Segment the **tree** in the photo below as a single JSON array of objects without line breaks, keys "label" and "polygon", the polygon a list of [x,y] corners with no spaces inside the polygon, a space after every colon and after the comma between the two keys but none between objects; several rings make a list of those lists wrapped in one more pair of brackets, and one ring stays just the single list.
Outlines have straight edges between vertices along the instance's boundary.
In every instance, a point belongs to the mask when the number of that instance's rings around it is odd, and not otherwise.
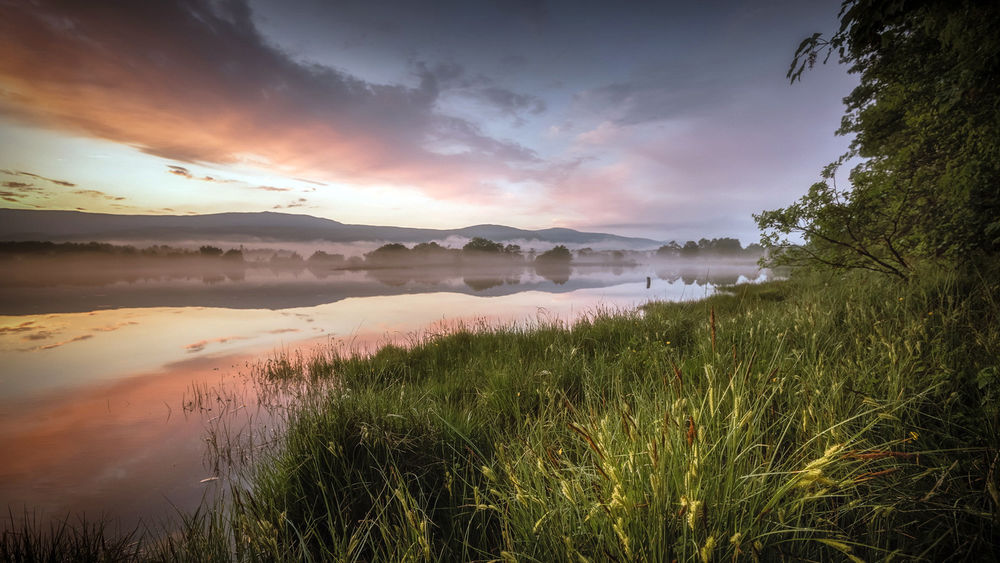
[{"label": "tree", "polygon": [[405,245],[398,243],[390,243],[382,246],[366,254],[365,257],[366,262],[376,265],[388,265],[393,263],[397,263],[407,257],[410,251]]},{"label": "tree", "polygon": [[684,245],[679,251],[681,256],[684,257],[689,258],[697,256],[699,252],[699,247],[697,243],[693,241],[687,241]]},{"label": "tree", "polygon": [[557,245],[557,246],[539,255],[535,259],[536,262],[548,263],[552,264],[557,263],[561,263],[568,264],[572,259],[572,255],[568,248],[563,245]]},{"label": "tree", "polygon": [[503,245],[481,237],[475,237],[463,246],[463,251],[468,252],[491,253],[500,254],[505,250]]},{"label": "tree", "polygon": [[199,248],[199,253],[204,256],[211,257],[223,256],[223,250],[217,247],[206,245]]},{"label": "tree", "polygon": [[432,254],[446,251],[448,250],[441,246],[436,242],[419,243],[412,248],[412,252],[420,254]]},{"label": "tree", "polygon": [[520,246],[515,244],[507,244],[503,249],[503,253],[509,257],[514,258],[522,258],[522,250]]},{"label": "tree", "polygon": [[418,243],[410,251],[411,256],[418,260],[420,265],[426,266],[435,265],[448,265],[453,264],[459,260],[460,251],[444,247],[435,242]]},{"label": "tree", "polygon": [[331,254],[321,250],[317,250],[308,258],[308,262],[313,263],[321,263],[325,264],[332,263],[342,263],[345,259],[344,255],[340,254]]},{"label": "tree", "polygon": [[[862,80],[845,100],[846,112],[837,134],[854,135],[849,151],[823,171],[821,178],[799,201],[787,207],[754,215],[764,234],[761,241],[784,263],[818,263],[836,267],[868,269],[905,278],[916,261],[929,260],[955,263],[975,255],[995,255],[1000,248],[1000,38],[1000,5],[992,2],[928,0],[847,0],[840,11],[840,29],[828,39],[817,33],[805,39],[796,52],[787,76],[794,82],[821,58],[826,62],[834,53]],[[855,156],[865,160],[850,172],[851,188],[838,189],[834,174],[839,166]]]},{"label": "tree", "polygon": [[680,245],[675,241],[670,241],[669,243],[658,248],[656,252],[656,257],[665,258],[676,257],[680,255],[681,249]]}]

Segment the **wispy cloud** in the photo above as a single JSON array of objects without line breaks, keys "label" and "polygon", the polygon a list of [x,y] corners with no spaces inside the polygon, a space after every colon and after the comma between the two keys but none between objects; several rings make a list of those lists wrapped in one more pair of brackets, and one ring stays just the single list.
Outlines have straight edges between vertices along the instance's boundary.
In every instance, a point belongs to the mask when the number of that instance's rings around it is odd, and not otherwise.
[{"label": "wispy cloud", "polygon": [[35,321],[26,321],[16,325],[3,327],[0,327],[0,335],[21,333],[36,330],[37,326]]},{"label": "wispy cloud", "polygon": [[114,331],[127,326],[131,326],[140,324],[136,321],[124,321],[121,322],[92,329],[95,332],[109,332]]},{"label": "wispy cloud", "polygon": [[84,189],[82,190],[75,190],[71,192],[76,195],[113,201],[123,201],[127,198],[120,196],[114,196],[98,190],[88,189]]},{"label": "wispy cloud", "polygon": [[72,343],[90,339],[93,338],[93,334],[84,334],[67,340],[38,347],[35,349],[42,350],[48,350],[57,348]]},{"label": "wispy cloud", "polygon": [[175,175],[190,179],[194,178],[189,169],[181,166],[171,165],[167,165],[168,172]]},{"label": "wispy cloud", "polygon": [[[0,199],[13,203],[25,204],[26,199],[46,198],[52,195],[52,189],[58,190],[69,187],[77,187],[74,183],[63,180],[55,179],[29,172],[18,170],[0,169],[0,174],[16,177],[30,178],[32,181],[7,180],[0,183],[4,190],[0,190]],[[37,184],[38,180],[45,184],[51,184],[55,187]]]},{"label": "wispy cloud", "polygon": [[257,186],[250,188],[252,189],[271,192],[289,192],[294,190],[292,188],[288,188],[268,186]]},{"label": "wispy cloud", "polygon": [[54,179],[43,176],[33,173],[22,171],[18,171],[13,174],[20,175],[30,177],[42,180],[58,185],[65,187],[75,187],[76,184],[64,180]]},{"label": "wispy cloud", "polygon": [[[10,93],[3,102],[6,110],[18,117],[138,147],[144,152],[183,162],[234,163],[262,157],[271,167],[358,184],[389,184],[415,186],[435,196],[474,196],[479,186],[488,193],[488,179],[518,180],[533,174],[531,167],[540,164],[536,153],[517,143],[490,137],[472,122],[438,113],[435,105],[441,90],[434,71],[416,69],[417,86],[373,84],[332,68],[300,63],[270,45],[255,28],[247,3],[197,0],[182,3],[154,0],[137,3],[68,3],[44,0],[7,7],[0,28],[0,75]],[[477,90],[485,100],[506,111],[541,111],[544,103],[491,85]],[[184,165],[169,168],[176,175],[192,174]]]},{"label": "wispy cloud", "polygon": [[34,196],[43,196],[47,194],[47,190],[41,186],[37,186],[31,183],[11,181],[1,183],[5,190],[0,190],[0,199],[14,203],[18,203],[26,198]]},{"label": "wispy cloud", "polygon": [[305,207],[308,202],[307,198],[298,198],[298,199],[289,203],[283,205],[279,204],[273,206],[272,209],[287,209],[294,208]]},{"label": "wispy cloud", "polygon": [[22,336],[20,340],[29,341],[45,340],[54,336],[56,333],[46,330],[39,330],[39,331]]},{"label": "wispy cloud", "polygon": [[197,176],[192,173],[188,168],[176,165],[167,165],[168,173],[192,180],[198,180],[213,183],[237,183],[237,180],[229,179],[211,175]]}]

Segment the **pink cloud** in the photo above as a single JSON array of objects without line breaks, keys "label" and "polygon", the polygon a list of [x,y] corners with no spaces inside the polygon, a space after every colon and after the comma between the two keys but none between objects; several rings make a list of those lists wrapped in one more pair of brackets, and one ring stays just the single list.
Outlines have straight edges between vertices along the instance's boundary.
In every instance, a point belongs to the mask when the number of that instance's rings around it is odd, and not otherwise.
[{"label": "pink cloud", "polygon": [[[147,153],[184,162],[230,163],[260,158],[281,172],[360,184],[390,184],[414,186],[435,197],[482,197],[490,180],[516,181],[531,176],[539,161],[533,152],[517,144],[490,138],[469,121],[440,115],[433,110],[439,89],[432,69],[420,68],[417,87],[371,84],[330,68],[300,64],[268,44],[257,32],[246,4],[206,2],[67,3],[44,1],[9,5],[0,24],[0,76],[8,93],[0,100],[0,109],[29,122],[131,145]],[[170,171],[182,176],[187,169],[179,166]]]}]

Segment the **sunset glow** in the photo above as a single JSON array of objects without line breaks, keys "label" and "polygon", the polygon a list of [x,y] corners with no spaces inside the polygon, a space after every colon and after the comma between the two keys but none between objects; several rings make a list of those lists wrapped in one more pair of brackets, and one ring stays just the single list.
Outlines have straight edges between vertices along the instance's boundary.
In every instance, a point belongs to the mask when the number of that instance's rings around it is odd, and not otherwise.
[{"label": "sunset glow", "polygon": [[847,142],[830,134],[839,121],[840,99],[854,83],[841,67],[821,68],[800,85],[789,86],[783,74],[802,31],[827,26],[836,3],[709,4],[623,10],[575,3],[497,3],[480,10],[462,2],[425,10],[403,3],[387,8],[302,0],[293,7],[264,0],[252,2],[4,2],[0,30],[0,194],[6,207],[165,214],[284,210],[354,223],[450,228],[480,223],[501,223],[523,228],[563,226],[664,239],[735,235],[750,243],[758,237],[749,214],[789,199],[814,180],[818,169]]}]

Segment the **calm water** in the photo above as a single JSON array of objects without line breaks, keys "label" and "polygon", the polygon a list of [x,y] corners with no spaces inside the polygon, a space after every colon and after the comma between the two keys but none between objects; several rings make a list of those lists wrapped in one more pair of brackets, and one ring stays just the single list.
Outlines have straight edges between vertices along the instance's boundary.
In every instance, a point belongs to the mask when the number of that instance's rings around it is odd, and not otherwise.
[{"label": "calm water", "polygon": [[47,518],[84,510],[89,516],[102,514],[130,525],[140,519],[156,524],[175,510],[192,510],[221,483],[206,452],[206,426],[217,420],[220,407],[187,408],[195,389],[240,388],[252,365],[277,353],[337,346],[360,351],[388,341],[405,342],[459,323],[497,322],[521,324],[556,320],[568,322],[595,309],[631,308],[651,300],[698,300],[714,291],[716,285],[764,278],[755,266],[699,265],[680,268],[647,265],[625,268],[578,267],[543,275],[530,269],[499,272],[338,271],[332,272],[248,270],[237,276],[95,276],[64,282],[0,283],[0,504],[20,513],[25,508]]}]

